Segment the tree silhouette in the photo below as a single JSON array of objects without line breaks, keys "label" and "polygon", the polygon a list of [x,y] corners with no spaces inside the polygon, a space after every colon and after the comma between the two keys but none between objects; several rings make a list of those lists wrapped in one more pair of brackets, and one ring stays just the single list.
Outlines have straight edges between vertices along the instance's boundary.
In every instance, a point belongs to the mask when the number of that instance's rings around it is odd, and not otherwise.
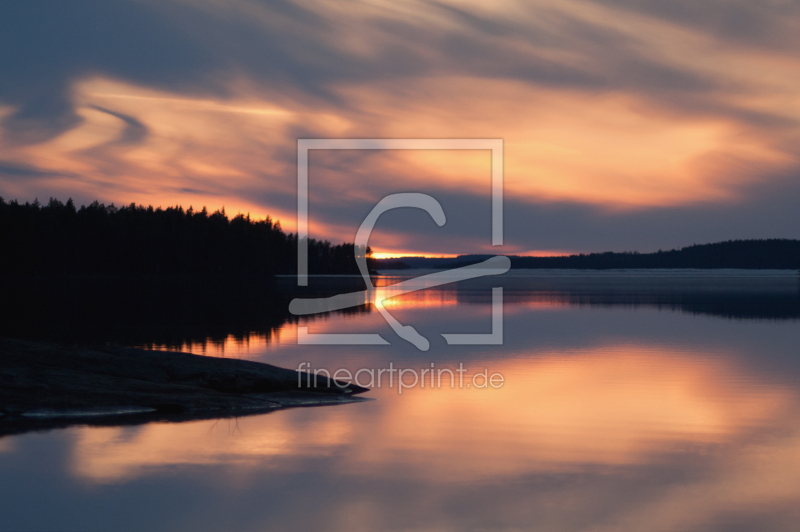
[{"label": "tree silhouette", "polygon": [[[283,232],[279,224],[269,217],[258,221],[240,213],[230,220],[224,210],[209,213],[205,207],[199,211],[178,206],[162,209],[133,204],[119,208],[97,202],[77,208],[71,199],[64,203],[52,198],[47,204],[6,202],[0,197],[0,274],[29,275],[192,275],[196,274],[259,275],[290,274],[296,272],[297,236]],[[332,245],[329,241],[308,241],[309,253],[309,272],[313,274],[358,274],[353,244]]]}]

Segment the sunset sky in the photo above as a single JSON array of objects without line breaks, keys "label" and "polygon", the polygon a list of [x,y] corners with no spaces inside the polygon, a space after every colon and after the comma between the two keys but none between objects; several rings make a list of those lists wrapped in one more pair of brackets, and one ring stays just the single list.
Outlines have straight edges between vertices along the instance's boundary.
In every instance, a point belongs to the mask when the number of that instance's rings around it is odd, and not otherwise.
[{"label": "sunset sky", "polygon": [[5,0],[0,5],[0,197],[25,201],[74,198],[79,205],[93,201],[203,207],[277,218],[288,232],[295,230],[297,138],[502,138],[505,152],[505,246],[492,249],[490,218],[490,151],[314,151],[309,159],[311,237],[351,242],[360,221],[385,194],[424,191],[440,201],[449,220],[441,229],[422,211],[396,211],[383,216],[370,242],[378,252],[441,254],[480,252],[535,254],[582,251],[656,250],[736,238],[800,238],[800,3],[796,0],[711,0],[347,1],[166,0],[42,2]]}]

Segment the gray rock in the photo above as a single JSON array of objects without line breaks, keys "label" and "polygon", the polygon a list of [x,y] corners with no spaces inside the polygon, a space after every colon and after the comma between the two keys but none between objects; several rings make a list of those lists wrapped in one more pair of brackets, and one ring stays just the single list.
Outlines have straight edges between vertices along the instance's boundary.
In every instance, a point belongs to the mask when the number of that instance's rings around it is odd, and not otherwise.
[{"label": "gray rock", "polygon": [[152,419],[178,420],[253,414],[289,407],[339,404],[360,401],[355,395],[369,390],[355,385],[320,378],[318,387],[308,388],[304,377],[292,370],[244,360],[208,357],[182,353],[105,346],[97,347],[63,346],[56,344],[0,338],[0,435],[91,420],[95,423],[142,422]]}]

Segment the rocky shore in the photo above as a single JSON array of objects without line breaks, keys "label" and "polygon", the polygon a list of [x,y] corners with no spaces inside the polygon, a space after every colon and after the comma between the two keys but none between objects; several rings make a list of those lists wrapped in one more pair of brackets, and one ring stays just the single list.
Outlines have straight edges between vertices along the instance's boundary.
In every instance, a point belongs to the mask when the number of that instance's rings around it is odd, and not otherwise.
[{"label": "rocky shore", "polygon": [[236,359],[217,358],[181,353],[106,346],[91,347],[73,346],[0,338],[0,435],[65,426],[76,423],[105,425],[139,423],[158,420],[171,421],[238,416],[265,412],[289,407],[339,404],[364,400],[353,395],[369,391],[363,387],[320,378],[315,388],[304,387],[307,380],[294,371],[266,364]]}]

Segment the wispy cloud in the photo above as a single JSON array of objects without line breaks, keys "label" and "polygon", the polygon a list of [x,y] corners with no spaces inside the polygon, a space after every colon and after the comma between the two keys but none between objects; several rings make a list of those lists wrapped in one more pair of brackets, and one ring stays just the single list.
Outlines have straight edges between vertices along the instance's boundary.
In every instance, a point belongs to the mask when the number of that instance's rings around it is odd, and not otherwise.
[{"label": "wispy cloud", "polygon": [[[277,217],[293,228],[295,139],[313,137],[504,137],[508,218],[516,223],[537,223],[549,232],[511,230],[510,250],[657,247],[690,243],[701,234],[713,239],[749,236],[796,236],[786,227],[800,227],[796,213],[778,206],[799,200],[797,143],[800,138],[800,46],[800,7],[794,2],[768,3],[715,0],[702,3],[611,0],[394,2],[207,0],[3,4],[0,8],[2,156],[10,170],[0,176],[0,194],[28,199],[56,195],[107,201],[199,205]],[[312,229],[320,238],[349,239],[365,209],[383,194],[400,190],[431,191],[453,212],[444,250],[427,226],[387,218],[376,238],[376,247],[460,252],[484,246],[478,223],[465,224],[459,209],[483,209],[488,184],[487,154],[415,153],[318,154],[312,160]]]}]

